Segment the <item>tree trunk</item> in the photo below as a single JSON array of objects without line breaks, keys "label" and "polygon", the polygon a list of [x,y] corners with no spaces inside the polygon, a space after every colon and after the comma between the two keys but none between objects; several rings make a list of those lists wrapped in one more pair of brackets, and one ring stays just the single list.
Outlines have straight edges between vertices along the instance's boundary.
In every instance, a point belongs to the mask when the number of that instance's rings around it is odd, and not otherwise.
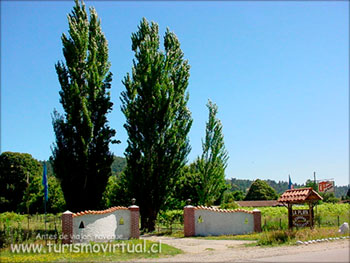
[{"label": "tree trunk", "polygon": [[155,231],[155,227],[157,215],[158,212],[153,208],[151,207],[148,208],[143,210],[141,208],[140,214],[141,212],[141,228],[142,230],[147,232],[151,232]]}]

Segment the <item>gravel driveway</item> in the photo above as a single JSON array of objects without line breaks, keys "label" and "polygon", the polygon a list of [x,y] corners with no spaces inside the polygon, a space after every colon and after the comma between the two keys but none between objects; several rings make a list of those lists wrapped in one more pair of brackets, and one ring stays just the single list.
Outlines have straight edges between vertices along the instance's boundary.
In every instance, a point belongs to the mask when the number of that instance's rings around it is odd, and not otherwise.
[{"label": "gravel driveway", "polygon": [[[139,261],[146,262],[150,261],[155,262],[233,262],[252,261],[256,262],[260,259],[278,256],[284,256],[289,255],[292,257],[296,255],[309,252],[326,251],[341,249],[349,249],[350,242],[348,239],[344,240],[297,246],[263,247],[245,247],[244,245],[254,241],[226,240],[212,240],[193,238],[179,238],[167,237],[150,236],[141,238],[158,242],[158,241],[178,248],[184,251],[184,254],[177,255],[173,257],[154,259],[144,259]],[[314,262],[318,262],[316,259]]]}]

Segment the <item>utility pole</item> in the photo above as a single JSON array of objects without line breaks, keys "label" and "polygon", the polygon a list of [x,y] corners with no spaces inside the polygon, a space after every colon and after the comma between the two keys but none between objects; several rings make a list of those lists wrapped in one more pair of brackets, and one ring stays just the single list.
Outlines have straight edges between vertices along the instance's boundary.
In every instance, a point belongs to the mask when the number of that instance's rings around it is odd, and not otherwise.
[{"label": "utility pole", "polygon": [[28,230],[29,232],[29,193],[30,177],[28,170],[27,172],[27,176],[26,181],[27,185],[26,190],[26,200],[27,216],[27,220]]},{"label": "utility pole", "polygon": [[[317,184],[316,186],[316,172],[314,170],[314,186],[316,189]],[[314,190],[316,190],[315,188]]]},{"label": "utility pole", "polygon": [[[316,182],[316,173],[314,170],[314,187],[317,188],[313,190],[318,191],[318,188]],[[316,218],[318,214],[317,210],[317,206],[315,203],[316,211]]]}]

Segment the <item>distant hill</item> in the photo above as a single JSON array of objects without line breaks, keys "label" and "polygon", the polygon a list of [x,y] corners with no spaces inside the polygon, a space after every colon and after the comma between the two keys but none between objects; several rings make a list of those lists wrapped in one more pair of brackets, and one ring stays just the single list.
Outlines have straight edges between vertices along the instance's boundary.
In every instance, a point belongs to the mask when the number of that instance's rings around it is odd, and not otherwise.
[{"label": "distant hill", "polygon": [[[246,193],[249,188],[253,182],[253,180],[232,178],[230,179],[226,179],[227,183],[231,185],[231,191],[240,190]],[[123,170],[126,166],[126,159],[118,156],[114,156],[114,160],[111,167],[112,171],[112,175],[119,175]],[[275,189],[278,194],[282,194],[286,190],[288,189],[288,182],[282,181],[277,182],[273,180],[265,180],[269,185]],[[342,196],[346,196],[347,191],[350,185],[346,186],[335,186],[335,195],[338,199]],[[48,176],[50,176],[54,173],[50,161],[47,161],[47,168]],[[294,184],[294,188],[299,188],[305,186],[304,184]],[[43,163],[43,161],[40,162]]]},{"label": "distant hill", "polygon": [[[246,193],[247,191],[250,187],[253,182],[253,180],[245,179],[240,179],[232,178],[226,180],[231,186],[231,191],[240,190]],[[269,185],[275,189],[278,194],[282,194],[284,191],[288,189],[288,182],[283,181],[279,181],[277,182],[273,180],[265,180]],[[347,191],[350,186],[335,186],[335,196],[339,198],[346,195]],[[303,184],[293,184],[295,188],[300,188],[306,186]]]},{"label": "distant hill", "polygon": [[114,156],[114,160],[111,167],[112,171],[112,174],[115,175],[119,175],[123,170],[126,166],[126,159],[122,157],[116,156]]}]

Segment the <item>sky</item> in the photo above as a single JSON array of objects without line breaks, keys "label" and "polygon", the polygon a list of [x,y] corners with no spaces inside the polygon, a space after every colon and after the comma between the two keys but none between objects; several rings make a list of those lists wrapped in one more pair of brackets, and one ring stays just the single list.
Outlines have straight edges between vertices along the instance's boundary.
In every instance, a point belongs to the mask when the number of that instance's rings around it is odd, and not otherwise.
[{"label": "sky", "polygon": [[[199,1],[187,2],[177,1],[169,2],[153,1],[147,2],[87,1],[87,7],[94,6],[101,20],[102,27],[109,44],[109,56],[113,78],[111,94],[114,109],[108,116],[111,125],[117,132],[115,139],[121,140],[121,144],[110,146],[114,155],[123,156],[127,143],[127,135],[123,126],[125,119],[121,111],[120,93],[124,90],[122,79],[131,68],[134,55],[131,49],[131,34],[136,31],[142,17],[159,24],[159,31],[162,38],[167,27],[177,35],[186,58],[191,66],[188,90],[190,98],[188,105],[193,117],[193,124],[189,136],[192,149],[187,162],[192,162],[202,151],[201,140],[204,136],[208,112],[206,105],[209,99],[216,103],[219,109],[218,117],[222,122],[226,148],[230,156],[225,178],[287,180],[289,173],[294,183],[304,183],[316,173],[317,179],[334,179],[337,186],[349,184],[349,2],[313,1],[241,2],[229,1],[221,2]],[[61,35],[68,30],[67,15],[74,5],[74,1],[1,1],[1,152],[7,151],[29,153],[38,160],[48,160],[55,139],[51,116],[54,108],[63,113],[59,100],[60,87],[54,66],[59,60],[63,60]]]}]

